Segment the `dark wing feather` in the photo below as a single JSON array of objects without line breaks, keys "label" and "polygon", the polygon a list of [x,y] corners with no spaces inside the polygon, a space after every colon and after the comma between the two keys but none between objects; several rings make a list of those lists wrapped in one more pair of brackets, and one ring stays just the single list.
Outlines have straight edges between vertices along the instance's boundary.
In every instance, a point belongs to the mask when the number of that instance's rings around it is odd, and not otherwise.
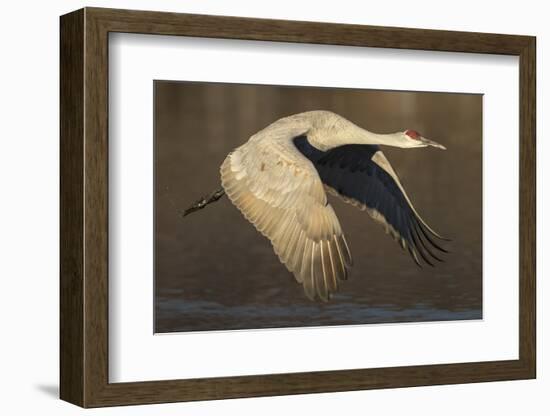
[{"label": "dark wing feather", "polygon": [[386,169],[374,160],[380,160],[387,162],[377,145],[344,145],[325,152],[321,151],[310,144],[305,136],[301,136],[294,139],[294,143],[300,152],[314,164],[322,181],[331,192],[341,197],[347,202],[367,211],[377,221],[384,225],[387,232],[399,243],[402,248],[407,250],[419,266],[421,257],[428,264],[433,265],[433,259],[443,261],[434,253],[434,249],[445,252],[447,251],[435,243],[433,237],[442,238],[431,229],[419,216],[410,202],[391,167],[388,162]]}]

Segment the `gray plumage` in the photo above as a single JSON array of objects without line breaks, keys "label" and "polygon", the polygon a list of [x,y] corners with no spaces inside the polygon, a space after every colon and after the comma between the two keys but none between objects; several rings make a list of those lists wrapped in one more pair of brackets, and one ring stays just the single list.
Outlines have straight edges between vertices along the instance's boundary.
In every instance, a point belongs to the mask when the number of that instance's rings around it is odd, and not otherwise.
[{"label": "gray plumage", "polygon": [[412,130],[389,134],[376,134],[363,129],[335,113],[324,111],[312,111],[282,118],[255,134],[244,144],[229,154],[220,168],[222,186],[230,200],[255,227],[261,233],[270,240],[280,260],[302,285],[308,298],[327,301],[347,277],[352,266],[352,255],[336,214],[327,200],[326,190],[347,202],[367,211],[372,218],[383,225],[388,233],[420,264],[418,254],[431,265],[430,256],[438,260],[431,248],[443,250],[431,237],[442,238],[423,221],[412,205],[391,165],[377,146],[386,145],[404,148],[432,146],[445,149],[442,145],[424,138]]}]

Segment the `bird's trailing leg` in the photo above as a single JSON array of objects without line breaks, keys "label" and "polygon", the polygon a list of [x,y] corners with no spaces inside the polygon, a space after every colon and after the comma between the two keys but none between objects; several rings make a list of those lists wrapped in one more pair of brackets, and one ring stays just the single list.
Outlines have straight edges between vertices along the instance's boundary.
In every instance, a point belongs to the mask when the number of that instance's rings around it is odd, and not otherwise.
[{"label": "bird's trailing leg", "polygon": [[220,188],[201,198],[195,202],[188,208],[182,211],[182,217],[194,212],[200,210],[204,208],[209,204],[217,201],[226,194],[223,188]]}]

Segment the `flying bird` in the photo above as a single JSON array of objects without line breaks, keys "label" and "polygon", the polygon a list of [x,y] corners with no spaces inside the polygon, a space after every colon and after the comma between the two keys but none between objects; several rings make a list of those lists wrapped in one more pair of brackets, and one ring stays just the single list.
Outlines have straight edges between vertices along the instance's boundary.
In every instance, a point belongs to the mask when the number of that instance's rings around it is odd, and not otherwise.
[{"label": "flying bird", "polygon": [[341,116],[330,111],[310,111],[281,118],[255,134],[245,143],[227,155],[220,168],[222,188],[194,204],[184,215],[202,208],[226,194],[230,200],[255,227],[262,234],[270,240],[277,256],[303,287],[308,299],[326,301],[337,291],[341,281],[346,280],[352,265],[352,254],[337,216],[327,199],[327,193],[335,195],[369,214],[375,221],[383,225],[386,231],[412,258],[417,265],[421,266],[421,260],[433,266],[433,260],[442,261],[433,251],[447,252],[435,239],[447,240],[432,229],[420,216],[413,206],[393,168],[380,149],[380,145],[407,148],[433,147],[445,150],[443,145],[427,139],[414,130],[385,134],[377,134],[363,129]]}]

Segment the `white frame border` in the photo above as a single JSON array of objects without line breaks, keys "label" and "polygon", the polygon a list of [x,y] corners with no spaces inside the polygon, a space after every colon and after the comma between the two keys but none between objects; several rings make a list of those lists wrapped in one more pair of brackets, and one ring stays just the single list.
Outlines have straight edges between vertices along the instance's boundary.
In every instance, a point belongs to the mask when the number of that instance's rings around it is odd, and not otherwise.
[{"label": "white frame border", "polygon": [[[487,55],[231,40],[124,34],[109,34],[109,119],[109,382],[120,382],[361,368],[519,359],[519,194],[509,190],[519,189],[519,58],[514,56]],[[152,291],[153,287],[153,216],[152,99],[154,79],[367,88],[401,90],[484,93],[483,191],[484,319],[480,321],[371,325],[153,335]],[[507,240],[503,242],[498,232],[507,223]],[[341,355],[330,351],[345,351]]]}]

